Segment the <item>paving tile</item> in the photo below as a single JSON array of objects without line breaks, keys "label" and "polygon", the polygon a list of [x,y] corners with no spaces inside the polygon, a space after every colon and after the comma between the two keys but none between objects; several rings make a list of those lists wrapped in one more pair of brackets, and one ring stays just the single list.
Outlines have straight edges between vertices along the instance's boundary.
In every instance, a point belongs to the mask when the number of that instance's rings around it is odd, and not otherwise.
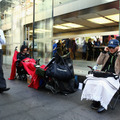
[{"label": "paving tile", "polygon": [[84,100],[82,101],[80,100],[82,91],[78,90],[78,91],[72,94],[70,94],[66,96],[58,94],[55,95],[50,92],[51,91],[45,90],[36,90],[28,87],[28,85],[26,82],[15,80],[7,80],[10,74],[10,69],[7,69],[5,66],[4,68],[4,74],[6,79],[7,85],[7,86],[11,88],[10,90],[2,94],[0,94],[0,120],[119,120],[120,116],[120,108],[119,110],[120,102],[118,103],[115,109],[116,110],[107,109],[109,110],[101,114],[98,114],[94,109],[93,111],[90,107],[91,101]]}]

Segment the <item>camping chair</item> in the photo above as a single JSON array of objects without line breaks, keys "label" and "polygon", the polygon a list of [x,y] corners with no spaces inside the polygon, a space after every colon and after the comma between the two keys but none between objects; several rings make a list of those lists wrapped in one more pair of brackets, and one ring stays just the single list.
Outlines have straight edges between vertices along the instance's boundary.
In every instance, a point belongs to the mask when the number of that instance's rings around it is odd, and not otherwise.
[{"label": "camping chair", "polygon": [[[109,106],[110,106],[111,109],[114,110],[116,106],[118,101],[119,101],[120,97],[120,87],[118,90],[112,99],[112,100]],[[120,76],[119,79],[120,81]]]},{"label": "camping chair", "polygon": [[[109,104],[110,107],[113,111],[115,109],[116,105],[120,98],[120,88],[119,88],[113,97],[110,103]],[[111,73],[110,75],[108,71],[108,76],[109,76],[113,75],[111,76],[115,78],[115,79],[119,79],[120,82],[120,76],[119,76],[115,74],[112,75]],[[94,72],[95,72],[93,68],[91,66],[87,66],[92,70],[87,72],[89,73],[87,74],[95,74]],[[99,77],[99,73],[98,75],[99,71],[98,73],[96,71],[96,78],[97,77]],[[104,72],[100,74],[100,76],[105,74],[104,73]]]}]

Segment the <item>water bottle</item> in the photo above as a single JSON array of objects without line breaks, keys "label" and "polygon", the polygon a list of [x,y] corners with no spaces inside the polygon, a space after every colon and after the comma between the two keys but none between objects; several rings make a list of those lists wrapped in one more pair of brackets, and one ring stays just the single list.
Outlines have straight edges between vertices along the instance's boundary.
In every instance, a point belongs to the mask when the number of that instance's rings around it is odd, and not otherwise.
[{"label": "water bottle", "polygon": [[92,68],[95,70],[97,70],[98,65],[96,65]]}]

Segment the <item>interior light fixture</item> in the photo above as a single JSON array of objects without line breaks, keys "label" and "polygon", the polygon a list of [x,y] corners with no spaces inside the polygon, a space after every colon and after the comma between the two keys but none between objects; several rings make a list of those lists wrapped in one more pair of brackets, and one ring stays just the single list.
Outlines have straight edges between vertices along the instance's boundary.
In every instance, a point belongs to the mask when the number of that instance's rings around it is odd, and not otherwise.
[{"label": "interior light fixture", "polygon": [[113,21],[107,19],[102,17],[99,17],[95,18],[87,19],[88,21],[99,24],[104,24],[113,23]]},{"label": "interior light fixture", "polygon": [[68,29],[70,28],[60,25],[56,25],[54,26],[53,27],[53,28],[60,29]]},{"label": "interior light fixture", "polygon": [[83,26],[78,24],[72,23],[67,23],[63,24],[60,24],[67,27],[76,28],[85,27]]},{"label": "interior light fixture", "polygon": [[115,14],[106,16],[105,17],[117,22],[119,22],[119,14]]},{"label": "interior light fixture", "polygon": [[[35,29],[35,33],[42,33],[47,32],[51,32],[51,30],[39,29]],[[31,33],[33,33],[33,30],[28,31]]]}]

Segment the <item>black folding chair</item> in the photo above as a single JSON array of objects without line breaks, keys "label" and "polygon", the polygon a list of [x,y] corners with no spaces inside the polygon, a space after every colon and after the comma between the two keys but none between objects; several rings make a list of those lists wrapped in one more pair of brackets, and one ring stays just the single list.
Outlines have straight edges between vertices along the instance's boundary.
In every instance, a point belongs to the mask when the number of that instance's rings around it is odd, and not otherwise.
[{"label": "black folding chair", "polygon": [[109,105],[112,110],[114,110],[118,101],[119,101],[120,97],[120,87],[112,99],[110,105]]}]

